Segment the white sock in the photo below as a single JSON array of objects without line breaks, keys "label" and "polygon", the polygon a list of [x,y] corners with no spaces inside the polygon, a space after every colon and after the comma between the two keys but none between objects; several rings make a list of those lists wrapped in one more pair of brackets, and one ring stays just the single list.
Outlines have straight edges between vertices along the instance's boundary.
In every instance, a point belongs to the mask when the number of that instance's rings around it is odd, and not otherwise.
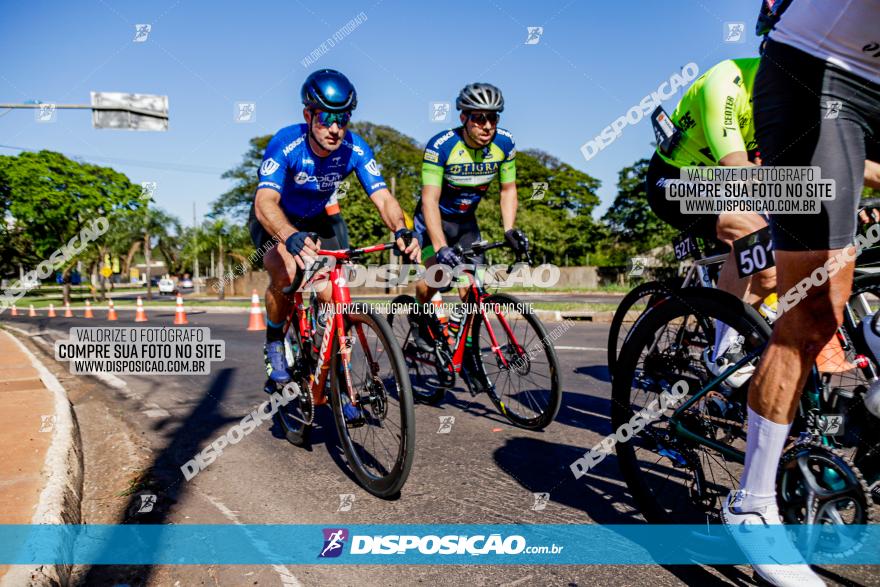
[{"label": "white sock", "polygon": [[715,323],[716,329],[715,338],[714,353],[712,357],[712,361],[718,360],[716,359],[725,353],[738,335],[738,333],[728,325],[720,320],[716,320]]},{"label": "white sock", "polygon": [[759,415],[748,407],[748,418],[747,444],[744,470],[741,479],[740,488],[745,494],[741,507],[744,512],[775,504],[776,500],[776,477],[781,455],[788,438],[788,434],[791,424],[781,424],[773,422]]}]

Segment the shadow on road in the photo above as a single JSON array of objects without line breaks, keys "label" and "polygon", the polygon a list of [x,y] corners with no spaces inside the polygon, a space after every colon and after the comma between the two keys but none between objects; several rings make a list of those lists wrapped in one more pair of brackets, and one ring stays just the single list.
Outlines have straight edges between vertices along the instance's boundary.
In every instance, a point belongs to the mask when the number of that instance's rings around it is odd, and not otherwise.
[{"label": "shadow on road", "polygon": [[[607,525],[644,523],[621,480],[616,456],[609,455],[580,479],[575,479],[569,465],[582,456],[590,447],[579,447],[550,442],[540,439],[522,436],[510,439],[492,455],[498,466],[528,491],[534,493],[549,492],[551,501],[586,513],[583,522]],[[662,565],[686,585],[728,585],[704,567],[696,565]],[[753,585],[748,576],[733,566],[725,565],[713,567],[734,585]],[[558,518],[544,523],[561,523]],[[533,463],[541,463],[541,467],[535,467]]]},{"label": "shadow on road", "polygon": [[[227,392],[235,369],[226,368],[218,371],[197,404],[187,416],[180,421],[167,444],[140,477],[138,485],[130,496],[124,513],[118,524],[165,524],[172,508],[186,490],[186,482],[181,471],[181,466],[195,455],[201,447],[216,438],[230,423],[240,421],[244,414],[229,416],[222,415],[221,403]],[[113,565],[93,565],[82,575],[81,585],[148,585],[153,570],[153,566]],[[149,494],[156,495],[155,503],[150,503],[151,499],[142,497]],[[148,543],[143,548],[151,548]]]}]

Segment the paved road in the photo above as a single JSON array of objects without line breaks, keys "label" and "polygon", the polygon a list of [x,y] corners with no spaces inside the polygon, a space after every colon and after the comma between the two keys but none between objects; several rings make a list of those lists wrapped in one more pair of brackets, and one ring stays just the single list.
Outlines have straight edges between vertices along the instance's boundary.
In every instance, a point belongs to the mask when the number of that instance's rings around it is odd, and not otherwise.
[{"label": "paved road", "polygon": [[[86,518],[90,523],[132,521],[151,523],[319,523],[332,526],[360,523],[475,523],[612,524],[636,522],[640,519],[621,483],[615,457],[611,456],[584,478],[575,481],[568,465],[611,431],[608,417],[610,386],[605,360],[606,324],[578,323],[557,341],[565,397],[557,421],[543,432],[528,432],[509,425],[483,395],[475,399],[461,389],[436,407],[417,405],[416,463],[399,500],[380,501],[359,488],[347,472],[328,410],[320,414],[312,451],[294,448],[266,425],[224,451],[222,457],[188,483],[183,480],[178,467],[263,401],[262,332],[245,332],[246,315],[190,313],[191,325],[212,327],[212,337],[226,340],[227,360],[214,365],[211,376],[122,377],[126,385],[113,388],[89,379],[72,394],[86,445]],[[751,584],[751,571],[744,567],[487,566],[451,567],[438,565],[413,567],[239,566],[106,568],[78,569],[83,584],[180,585],[280,585],[406,585],[420,583],[442,585],[676,585]],[[3,320],[32,333],[48,328],[48,340],[85,320],[18,317]],[[838,567],[825,573],[828,581],[852,584],[880,584],[876,569]],[[132,515],[139,496],[118,497],[118,492],[133,480],[159,495],[157,507],[149,514]],[[531,511],[537,492],[550,492],[550,502],[543,511]],[[438,434],[439,416],[455,416],[452,433]],[[152,313],[149,325],[170,325],[173,313]],[[352,511],[338,512],[342,494],[354,494]],[[89,325],[129,324],[92,320]],[[67,377],[64,385],[75,385],[80,378]]]}]

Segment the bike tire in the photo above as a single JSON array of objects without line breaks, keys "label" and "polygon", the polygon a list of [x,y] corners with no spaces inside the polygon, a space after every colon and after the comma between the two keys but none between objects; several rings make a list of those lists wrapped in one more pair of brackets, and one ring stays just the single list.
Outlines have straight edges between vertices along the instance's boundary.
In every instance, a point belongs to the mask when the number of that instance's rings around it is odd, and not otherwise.
[{"label": "bike tire", "polygon": [[[646,310],[654,305],[657,300],[667,296],[680,287],[681,279],[674,282],[651,281],[641,284],[626,294],[615,311],[609,328],[607,357],[609,376],[613,377],[614,369],[622,346],[638,318],[630,315],[630,310],[642,300],[646,301]],[[625,325],[629,325],[622,337],[621,333]],[[643,310],[639,315],[645,314]]]},{"label": "bike tire", "polygon": [[[414,308],[418,302],[412,295],[402,294],[393,299],[387,316],[388,322],[403,353],[412,386],[413,397],[417,401],[431,405],[435,405],[444,399],[448,387],[441,384],[441,378],[444,374],[440,373],[436,358],[415,348],[411,340],[411,329],[410,312],[406,308]],[[430,369],[425,363],[429,361],[433,361],[433,375],[424,373]],[[406,321],[407,327],[395,329],[395,322]],[[411,318],[417,322],[421,317],[417,314]],[[436,375],[436,382],[432,379]]]},{"label": "bike tire", "polygon": [[[685,288],[678,291],[676,296],[667,298],[642,316],[625,342],[618,359],[617,374],[612,383],[612,397],[611,418],[612,430],[620,430],[624,424],[629,424],[635,413],[633,409],[633,383],[643,350],[657,344],[658,334],[665,326],[683,317],[693,316],[711,330],[705,333],[707,337],[715,336],[710,325],[716,320],[721,320],[747,337],[748,349],[767,343],[772,329],[755,310],[731,294],[709,288]],[[657,494],[671,500],[676,491],[667,486],[664,491],[653,491],[648,483],[651,478],[659,478],[654,471],[665,458],[674,465],[662,464],[680,476],[683,468],[690,467],[695,476],[694,485],[706,489],[708,483],[719,486],[717,471],[711,469],[706,477],[704,467],[718,466],[716,461],[707,461],[708,465],[699,457],[689,458],[680,451],[676,451],[686,463],[675,465],[666,448],[666,454],[655,450],[647,460],[644,471],[636,452],[636,444],[643,442],[648,445],[646,451],[651,452],[652,438],[645,432],[647,425],[627,442],[616,442],[615,451],[622,475],[638,508],[649,523],[663,524],[676,523],[705,523],[708,516],[715,516],[720,509],[719,499],[727,496],[724,491],[714,489],[714,494],[702,496],[695,505],[687,483],[675,486],[691,501],[692,509],[678,512],[665,508]],[[728,485],[721,489],[736,489],[739,476],[725,470]],[[669,418],[665,415],[651,423],[652,430],[656,434],[654,426]],[[684,440],[681,448],[689,449],[690,445]]]},{"label": "bike tire", "polygon": [[[347,393],[342,383],[348,381],[342,369],[344,364],[340,350],[338,337],[334,338],[333,351],[330,368],[331,378],[330,401],[340,441],[350,468],[357,479],[367,491],[380,498],[391,498],[397,496],[404,485],[412,468],[415,450],[415,421],[411,386],[404,358],[390,327],[384,317],[370,309],[359,312],[348,312],[343,316],[346,336],[354,335],[352,328],[358,324],[371,328],[389,361],[389,376],[394,378],[394,398],[400,420],[396,456],[392,455],[394,464],[386,469],[386,474],[376,475],[371,471],[358,449],[362,444],[352,438],[353,431],[361,428],[349,428],[344,417],[341,393]],[[386,414],[391,409],[386,384],[374,375],[369,383],[381,388],[380,394],[384,393]],[[363,428],[368,427],[376,412],[370,411],[370,416]],[[387,421],[375,419],[381,424],[378,428],[384,427]],[[361,408],[366,412],[375,408],[372,403],[369,408]],[[352,368],[350,363],[348,375],[355,379],[351,374]],[[376,356],[381,354],[376,348]]]},{"label": "bike tire", "polygon": [[[533,312],[530,305],[524,304],[519,298],[506,294],[491,294],[482,301],[484,305],[514,306],[520,311],[528,326],[534,333],[538,346],[533,341],[526,350],[526,355],[531,353],[531,348],[545,356],[549,370],[546,408],[533,411],[537,414],[533,416],[521,416],[511,406],[511,402],[505,403],[503,395],[498,394],[497,383],[487,371],[486,360],[498,362],[493,350],[488,347],[484,357],[480,340],[480,332],[483,325],[483,318],[481,314],[476,314],[472,329],[472,340],[481,350],[473,349],[476,365],[478,371],[476,375],[487,389],[489,397],[498,410],[514,425],[531,430],[540,430],[547,427],[555,418],[561,406],[562,393],[558,358],[543,323]],[[510,368],[504,368],[498,363],[499,375],[502,371],[511,372]]]}]

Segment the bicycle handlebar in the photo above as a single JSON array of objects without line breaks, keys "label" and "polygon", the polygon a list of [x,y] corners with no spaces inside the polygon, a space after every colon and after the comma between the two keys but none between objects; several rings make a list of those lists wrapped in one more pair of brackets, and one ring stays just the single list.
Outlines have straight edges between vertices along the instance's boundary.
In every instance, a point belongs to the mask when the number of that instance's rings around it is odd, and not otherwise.
[{"label": "bicycle handlebar", "polygon": [[[471,257],[476,256],[486,251],[497,248],[506,247],[510,248],[510,244],[505,241],[498,241],[491,243],[487,241],[479,241],[472,244],[469,249],[462,249],[460,245],[456,245],[454,249],[456,253],[463,257]],[[517,253],[513,264],[508,267],[512,269],[512,265],[521,262],[524,256],[527,264],[532,265],[531,253],[527,251],[523,254]]]},{"label": "bicycle handlebar", "polygon": [[317,272],[326,264],[326,258],[330,257],[343,262],[347,262],[367,254],[374,253],[396,248],[396,242],[378,244],[356,249],[351,248],[347,249],[331,250],[320,249],[316,261],[304,271],[297,271],[294,279],[290,285],[282,289],[283,295],[288,295],[296,291],[302,283],[304,279],[306,271]]}]

